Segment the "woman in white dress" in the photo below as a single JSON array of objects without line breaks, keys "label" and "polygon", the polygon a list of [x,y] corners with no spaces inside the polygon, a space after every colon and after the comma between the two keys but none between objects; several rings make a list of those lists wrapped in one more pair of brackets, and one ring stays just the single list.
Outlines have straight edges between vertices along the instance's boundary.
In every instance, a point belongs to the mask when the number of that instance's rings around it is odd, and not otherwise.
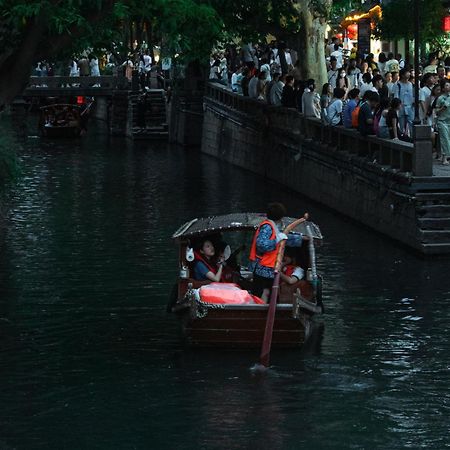
[{"label": "woman in white dress", "polygon": [[93,55],[91,55],[89,59],[90,73],[91,76],[100,76],[99,63],[97,57],[96,57]]}]

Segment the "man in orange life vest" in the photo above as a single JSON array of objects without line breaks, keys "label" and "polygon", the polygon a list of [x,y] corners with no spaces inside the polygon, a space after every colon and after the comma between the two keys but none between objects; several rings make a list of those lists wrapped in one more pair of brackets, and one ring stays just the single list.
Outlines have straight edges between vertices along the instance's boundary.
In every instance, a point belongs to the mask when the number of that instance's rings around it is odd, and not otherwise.
[{"label": "man in orange life vest", "polygon": [[283,217],[286,215],[286,208],[280,203],[269,203],[267,210],[267,218],[262,221],[255,233],[252,244],[250,254],[250,260],[253,265],[253,294],[268,302],[270,293],[274,279],[274,270],[278,253],[279,243],[283,240],[287,240],[286,246],[299,247],[302,245],[302,240],[307,239],[300,234],[290,234],[287,236],[279,230]]}]

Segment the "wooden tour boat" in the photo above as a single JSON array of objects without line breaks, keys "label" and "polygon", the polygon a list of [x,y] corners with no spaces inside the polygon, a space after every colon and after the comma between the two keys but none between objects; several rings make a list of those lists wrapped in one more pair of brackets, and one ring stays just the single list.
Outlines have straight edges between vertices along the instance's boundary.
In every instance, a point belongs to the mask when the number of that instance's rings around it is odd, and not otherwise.
[{"label": "wooden tour boat", "polygon": [[54,138],[69,138],[78,137],[82,135],[86,128],[87,116],[92,103],[83,105],[65,104],[53,104],[41,107],[40,109],[41,113],[39,126],[42,136]]},{"label": "wooden tour boat", "polygon": [[[265,215],[256,213],[237,213],[232,214],[195,219],[184,224],[171,236],[179,247],[179,276],[169,299],[168,311],[176,313],[180,317],[184,336],[189,344],[197,346],[260,347],[263,339],[269,305],[250,301],[244,304],[210,303],[202,297],[200,287],[207,285],[215,286],[209,281],[198,281],[192,278],[194,261],[193,249],[202,239],[209,238],[220,253],[226,244],[230,244],[235,250],[227,260],[227,265],[222,274],[222,281],[234,283],[245,293],[244,298],[252,288],[252,272],[245,267],[248,263],[247,253],[253,236],[260,223],[265,219]],[[281,284],[274,322],[272,345],[278,347],[294,347],[303,344],[312,332],[312,316],[323,313],[322,296],[322,278],[316,273],[314,245],[322,240],[322,235],[318,226],[308,220],[294,228],[293,232],[313,237],[309,242],[305,240],[302,246],[296,249],[296,263],[304,269],[305,278],[293,285]],[[287,217],[283,219],[283,228],[292,223],[295,219]]]}]

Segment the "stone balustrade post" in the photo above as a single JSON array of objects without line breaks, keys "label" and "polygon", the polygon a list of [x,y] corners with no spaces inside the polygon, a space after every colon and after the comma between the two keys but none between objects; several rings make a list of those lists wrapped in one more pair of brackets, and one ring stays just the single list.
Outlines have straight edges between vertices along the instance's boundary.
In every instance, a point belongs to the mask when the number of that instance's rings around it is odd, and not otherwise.
[{"label": "stone balustrade post", "polygon": [[431,128],[427,125],[414,125],[414,141],[413,164],[412,164],[414,176],[433,176],[433,170],[432,148],[431,133]]}]

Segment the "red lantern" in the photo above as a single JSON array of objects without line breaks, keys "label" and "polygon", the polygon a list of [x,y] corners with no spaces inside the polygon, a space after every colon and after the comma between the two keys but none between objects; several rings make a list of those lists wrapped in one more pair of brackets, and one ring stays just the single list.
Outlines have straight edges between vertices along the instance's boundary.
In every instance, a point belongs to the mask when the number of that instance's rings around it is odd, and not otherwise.
[{"label": "red lantern", "polygon": [[443,31],[447,33],[450,32],[450,16],[447,16],[443,17]]},{"label": "red lantern", "polygon": [[347,35],[350,40],[355,40],[357,39],[357,35],[358,27],[356,23],[352,24],[350,24],[347,28]]}]

